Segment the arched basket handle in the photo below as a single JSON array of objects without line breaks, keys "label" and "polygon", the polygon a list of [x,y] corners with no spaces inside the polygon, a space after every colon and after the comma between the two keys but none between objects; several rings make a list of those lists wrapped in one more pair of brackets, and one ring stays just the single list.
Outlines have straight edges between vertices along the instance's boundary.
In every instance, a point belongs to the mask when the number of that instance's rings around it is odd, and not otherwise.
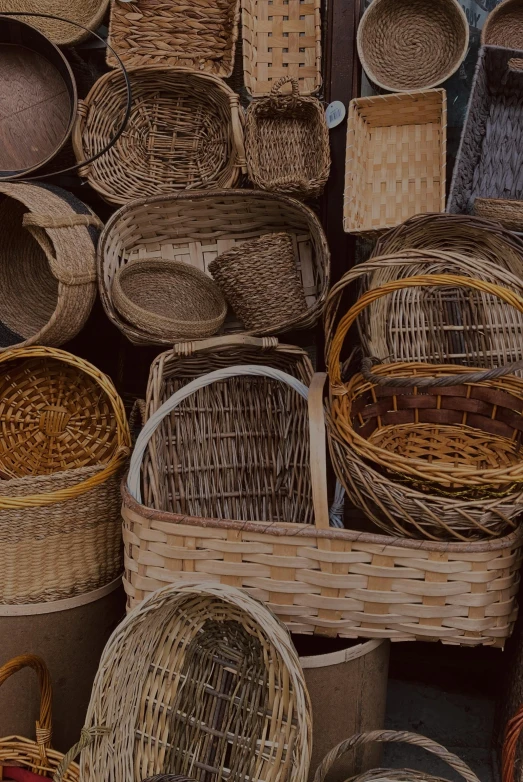
[{"label": "arched basket handle", "polygon": [[15,657],[0,668],[0,686],[15,673],[27,667],[32,668],[37,674],[40,692],[40,705],[39,718],[36,723],[36,742],[39,748],[41,759],[46,765],[47,761],[46,750],[51,746],[52,732],[52,686],[49,671],[43,659],[35,655],[28,654]]},{"label": "arched basket handle", "polygon": [[291,83],[292,90],[292,94],[293,98],[299,98],[299,86],[298,81],[295,77],[287,76],[283,76],[276,81],[273,85],[270,93],[272,97],[278,96],[282,87],[287,83]]}]

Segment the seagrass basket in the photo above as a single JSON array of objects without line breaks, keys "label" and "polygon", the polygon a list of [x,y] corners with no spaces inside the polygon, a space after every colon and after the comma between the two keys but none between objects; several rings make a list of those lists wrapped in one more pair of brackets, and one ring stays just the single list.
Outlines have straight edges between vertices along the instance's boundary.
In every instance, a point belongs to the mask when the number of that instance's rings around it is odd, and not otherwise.
[{"label": "seagrass basket", "polygon": [[[125,204],[133,199],[196,188],[233,188],[246,168],[243,140],[243,113],[238,96],[218,77],[184,68],[164,68],[152,65],[133,68],[129,73],[133,97],[130,117],[124,133],[105,155],[79,169],[79,173],[110,204]],[[120,125],[127,101],[127,88],[121,71],[113,71],[103,75],[95,84],[84,101],[79,101],[79,114],[72,138],[76,158],[79,163],[94,154],[110,140]]]},{"label": "seagrass basket", "polygon": [[99,734],[81,756],[82,777],[86,782],[106,777],[139,781],[159,772],[198,776],[205,772],[205,779],[268,782],[278,777],[307,782],[312,743],[311,706],[299,660],[287,630],[265,606],[242,591],[193,577],[186,584],[172,584],[154,593],[126,617],[113,634],[104,651],[94,683],[85,726]]},{"label": "seagrass basket", "polygon": [[517,200],[509,200],[489,198],[476,198],[474,202],[474,214],[499,223],[509,230],[519,232],[523,232],[523,201]]},{"label": "seagrass basket", "polygon": [[521,50],[523,47],[523,3],[519,0],[504,0],[491,10],[483,26],[481,37],[481,44],[504,47],[511,49]]},{"label": "seagrass basket", "polygon": [[357,45],[359,58],[368,77],[377,86],[390,92],[397,92],[431,88],[441,84],[458,70],[467,53],[469,40],[469,25],[464,11],[457,0],[440,0],[428,4],[422,0],[373,0],[362,17],[357,31]]},{"label": "seagrass basket", "polygon": [[[148,3],[134,4],[115,2],[111,5],[109,32],[109,43],[119,56],[127,68],[151,65],[165,67],[178,66],[187,67],[199,72],[204,71],[223,78],[231,75],[233,70],[235,49],[238,34],[240,0],[197,0],[191,5],[189,14],[187,4],[179,0],[167,3],[163,0],[148,0]],[[114,55],[108,48],[107,61],[112,68],[118,64]]]},{"label": "seagrass basket", "polygon": [[109,6],[110,0],[45,0],[45,5],[37,0],[0,0],[0,13],[11,12],[30,12],[43,13],[63,18],[88,28],[88,30],[84,30],[74,24],[70,24],[66,21],[37,17],[25,16],[19,17],[22,21],[38,29],[55,43],[60,46],[74,46],[89,36],[89,30],[95,30],[102,24],[106,12]]},{"label": "seagrass basket", "polygon": [[[252,182],[261,189],[288,194],[300,198],[315,198],[320,196],[328,179],[330,168],[330,156],[329,135],[323,105],[316,98],[300,96],[298,80],[292,77],[284,76],[273,84],[270,96],[251,101],[246,114],[245,139],[248,173]],[[293,93],[282,95],[279,91],[287,83],[291,83]]]},{"label": "seagrass basket", "polygon": [[[246,190],[225,190],[209,192],[188,192],[135,201],[116,212],[108,222],[99,242],[97,265],[100,297],[109,319],[135,344],[150,344],[150,335],[127,323],[118,315],[112,300],[111,289],[117,270],[132,260],[156,258],[187,263],[207,273],[211,262],[220,254],[255,238],[284,231],[292,237],[295,261],[308,309],[300,315],[287,316],[277,324],[277,334],[296,328],[308,328],[314,325],[322,313],[330,278],[330,257],[327,242],[318,218],[311,210],[299,202],[286,196]],[[245,327],[234,318],[227,318],[221,331],[246,331]],[[172,340],[158,337],[156,344],[172,346]]]},{"label": "seagrass basket", "polygon": [[69,193],[58,188],[24,183],[0,183],[0,224],[2,228],[2,240],[0,244],[0,350],[16,346],[38,344],[58,346],[72,339],[80,330],[87,320],[96,296],[96,246],[102,224],[90,209]]}]

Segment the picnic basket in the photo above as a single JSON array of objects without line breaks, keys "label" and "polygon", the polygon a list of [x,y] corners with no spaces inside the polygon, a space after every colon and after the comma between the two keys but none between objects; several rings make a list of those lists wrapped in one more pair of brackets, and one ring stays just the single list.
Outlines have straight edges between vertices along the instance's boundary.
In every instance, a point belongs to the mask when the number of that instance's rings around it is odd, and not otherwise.
[{"label": "picnic basket", "polygon": [[483,26],[481,37],[481,44],[505,47],[511,49],[521,50],[523,47],[523,3],[519,0],[504,0],[491,10]]},{"label": "picnic basket", "polygon": [[[125,206],[112,216],[101,236],[97,256],[99,289],[102,304],[110,320],[135,344],[150,344],[150,335],[124,321],[118,314],[112,301],[111,288],[117,270],[132,260],[156,258],[185,262],[208,274],[209,265],[218,255],[249,240],[284,231],[292,237],[295,259],[308,309],[297,317],[288,317],[281,321],[273,333],[281,333],[296,328],[312,327],[321,315],[329,284],[330,270],[330,257],[327,242],[318,218],[308,207],[286,196],[246,190],[222,190],[210,192],[188,192],[137,200]],[[222,331],[246,331],[237,320],[228,318]],[[172,340],[159,338],[157,344],[172,346]]]},{"label": "picnic basket", "polygon": [[[330,168],[330,156],[329,135],[323,106],[315,97],[300,97],[298,79],[284,76],[274,83],[269,96],[251,101],[246,114],[245,139],[248,173],[252,182],[261,189],[288,194],[300,198],[314,198],[320,196],[328,179]],[[280,89],[288,82],[292,88],[291,94],[280,95]]]},{"label": "picnic basket", "polygon": [[[43,13],[70,21],[77,24],[70,24],[66,21],[48,18],[26,16],[22,16],[21,20],[38,29],[55,43],[60,46],[75,46],[89,36],[89,30],[94,31],[102,24],[106,12],[109,6],[110,0],[46,0],[45,5],[33,0],[0,0],[0,14],[7,12],[20,12],[25,14],[29,12]],[[80,26],[88,28],[84,30]]]}]

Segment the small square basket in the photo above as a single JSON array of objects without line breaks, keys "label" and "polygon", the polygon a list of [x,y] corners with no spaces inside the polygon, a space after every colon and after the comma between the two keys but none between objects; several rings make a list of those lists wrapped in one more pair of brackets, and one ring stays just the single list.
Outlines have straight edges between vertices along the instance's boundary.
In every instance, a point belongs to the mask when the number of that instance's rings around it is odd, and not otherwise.
[{"label": "small square basket", "polygon": [[362,234],[385,230],[398,225],[415,214],[443,212],[445,207],[446,153],[446,93],[442,88],[354,99],[350,104],[348,120],[344,200],[344,230],[349,233]]}]

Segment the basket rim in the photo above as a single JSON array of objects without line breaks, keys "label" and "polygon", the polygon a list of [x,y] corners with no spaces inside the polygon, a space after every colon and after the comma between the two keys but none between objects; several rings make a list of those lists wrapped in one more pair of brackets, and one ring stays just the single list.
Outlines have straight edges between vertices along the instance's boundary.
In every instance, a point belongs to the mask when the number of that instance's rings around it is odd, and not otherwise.
[{"label": "basket rim", "polygon": [[481,46],[489,45],[487,38],[491,24],[491,23],[496,21],[498,17],[504,15],[504,12],[511,7],[520,8],[523,10],[523,6],[520,0],[503,0],[489,12],[486,19],[481,32],[480,43]]}]

